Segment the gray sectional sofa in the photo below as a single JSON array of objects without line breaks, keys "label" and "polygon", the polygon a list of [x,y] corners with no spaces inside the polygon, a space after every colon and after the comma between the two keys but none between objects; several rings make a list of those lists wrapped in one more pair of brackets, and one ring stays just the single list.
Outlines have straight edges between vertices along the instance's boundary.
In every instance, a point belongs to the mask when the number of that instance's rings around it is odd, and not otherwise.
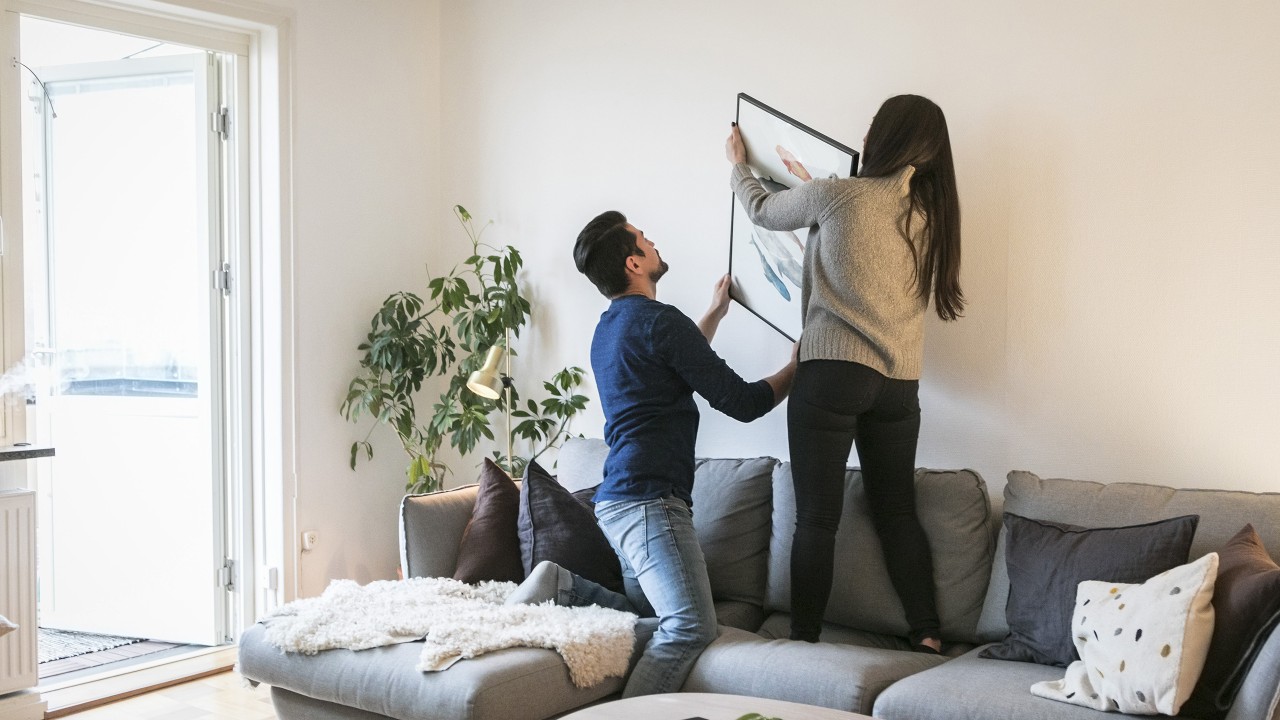
[{"label": "gray sectional sofa", "polygon": [[[719,638],[700,657],[683,689],[774,698],[853,711],[888,720],[1025,720],[1029,718],[1105,719],[1098,711],[1036,697],[1027,690],[1034,682],[1062,678],[1063,668],[979,658],[980,647],[1007,634],[1004,611],[1009,585],[1003,554],[1002,509],[1027,517],[1093,527],[1128,525],[1193,513],[1202,516],[1190,555],[1196,558],[1221,546],[1246,522],[1251,521],[1272,553],[1280,551],[1280,494],[1177,489],[1128,483],[1111,484],[1039,478],[1029,473],[1011,473],[1002,499],[989,497],[984,480],[972,471],[919,470],[916,477],[920,515],[932,547],[946,655],[942,657],[910,652],[904,637],[908,630],[872,532],[858,471],[850,470],[837,549],[836,579],[820,644],[789,641],[789,558],[795,503],[787,463],[768,458],[699,460],[694,493],[694,522],[707,559],[721,626]],[[417,642],[363,651],[330,650],[311,656],[283,654],[265,642],[260,624],[241,639],[239,669],[245,678],[270,685],[278,714],[283,720],[428,720],[540,720],[616,697],[624,682],[614,678],[587,690],[573,687],[560,657],[548,649],[508,649],[461,662],[443,673],[416,673]],[[459,542],[475,501],[474,485],[440,493],[405,497],[401,507],[402,561],[407,576],[451,576]],[[1264,641],[1226,720],[1277,720],[1280,716],[1280,632]],[[571,491],[598,483],[605,449],[599,440],[575,440],[562,450],[557,477]]]}]

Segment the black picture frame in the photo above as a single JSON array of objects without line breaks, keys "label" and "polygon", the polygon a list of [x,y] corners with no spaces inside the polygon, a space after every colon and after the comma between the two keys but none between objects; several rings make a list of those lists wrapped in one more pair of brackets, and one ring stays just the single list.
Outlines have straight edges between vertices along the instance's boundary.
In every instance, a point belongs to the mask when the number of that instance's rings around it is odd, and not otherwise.
[{"label": "black picture frame", "polygon": [[[796,233],[777,233],[752,225],[737,200],[731,193],[729,248],[729,272],[733,280],[730,291],[731,298],[793,343],[799,339],[802,323],[799,310],[803,261],[803,243]],[[778,190],[797,186],[804,181],[791,173],[782,153],[784,148],[815,177],[854,177],[858,166],[859,152],[744,93],[738,93],[735,119],[748,150],[748,164],[766,186]],[[745,251],[754,246],[756,257]]]}]

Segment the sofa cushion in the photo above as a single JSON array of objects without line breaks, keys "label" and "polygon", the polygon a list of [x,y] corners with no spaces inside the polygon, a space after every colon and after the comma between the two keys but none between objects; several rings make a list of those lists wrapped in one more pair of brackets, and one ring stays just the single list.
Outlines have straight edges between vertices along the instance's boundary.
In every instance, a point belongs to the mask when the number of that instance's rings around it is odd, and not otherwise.
[{"label": "sofa cushion", "polygon": [[[911,651],[911,645],[905,637],[857,630],[829,623],[823,623],[821,629],[821,641],[825,643],[835,643],[893,650]],[[789,639],[791,617],[789,613],[776,612],[770,615],[755,632],[766,639]]]},{"label": "sofa cushion", "polygon": [[238,668],[246,678],[318,700],[327,701],[400,720],[441,717],[456,720],[541,720],[619,692],[623,685],[621,678],[610,678],[590,688],[576,688],[561,657],[551,649],[513,648],[458,662],[444,672],[425,673],[414,670],[423,649],[420,641],[356,651],[328,650],[310,656],[280,651],[266,641],[263,624],[250,628],[240,639]]},{"label": "sofa cushion", "polygon": [[569,438],[563,444],[558,455],[555,466],[558,482],[572,492],[596,487],[602,482],[604,465],[608,452],[608,446],[600,438]]},{"label": "sofa cushion", "polygon": [[765,618],[764,610],[757,604],[728,600],[715,600],[714,605],[718,624],[754,632],[758,630]]},{"label": "sofa cushion", "polygon": [[1065,667],[1078,658],[1070,629],[1078,584],[1092,580],[1120,583],[1138,583],[1185,563],[1199,517],[1193,515],[1134,526],[1093,529],[1027,518],[1005,512],[1006,558],[1010,587],[1006,611],[1010,632],[1002,642],[987,649],[985,657],[1030,662]]},{"label": "sofa cushion", "polygon": [[1189,697],[1204,665],[1214,625],[1212,598],[1218,566],[1218,554],[1211,553],[1193,562],[1168,570],[1140,584],[1086,581],[1079,584],[1072,621],[1072,634],[1080,660],[1071,663],[1062,679],[1037,683],[1030,690],[1037,696],[1103,711],[1175,715]]},{"label": "sofa cushion", "polygon": [[455,572],[461,537],[471,519],[478,488],[474,484],[450,490],[406,496],[401,501],[399,525],[401,564],[405,577],[451,577]]},{"label": "sofa cushion", "polygon": [[1229,711],[1225,716],[1226,720],[1247,720],[1255,718],[1276,718],[1280,712],[1280,632],[1273,630],[1266,638],[1243,680]]},{"label": "sofa cushion", "polygon": [[1060,679],[1063,669],[1051,666],[980,658],[978,648],[962,656],[920,673],[906,677],[888,688],[877,697],[872,715],[880,720],[955,720],[959,718],[990,720],[1104,720],[1123,717],[1146,717],[1111,713],[1103,716],[1094,710],[1033,696],[1028,689],[1037,682]]},{"label": "sofa cushion", "polygon": [[[972,470],[918,470],[916,474],[917,510],[933,555],[935,585],[942,635],[947,640],[973,642],[991,567],[994,545],[990,529],[990,508],[984,481]],[[892,586],[868,509],[860,472],[852,469],[846,477],[844,510],[836,539],[834,582],[824,620],[859,630],[906,636],[908,628],[901,604]],[[795,499],[789,463],[781,463],[775,471],[773,511],[766,610],[790,612],[790,556],[795,523]]]},{"label": "sofa cushion", "polygon": [[767,575],[772,516],[773,472],[778,462],[771,458],[751,459],[707,459],[697,461],[693,491],[693,521],[697,537],[706,559],[708,574],[715,599],[739,601],[763,606]]},{"label": "sofa cushion", "polygon": [[[1042,478],[1030,472],[1010,472],[1004,491],[1004,510],[1023,516],[1088,527],[1105,527],[1137,524],[1190,514],[1200,515],[1200,522],[1190,550],[1190,560],[1222,548],[1247,523],[1253,523],[1267,548],[1280,548],[1280,493],[1254,493],[1235,491],[1186,489],[1122,482],[1106,484],[1088,481]],[[979,637],[984,641],[1001,640],[1008,632],[1005,611],[1009,587],[1004,548],[1005,534],[1002,529],[996,548],[996,556],[991,569],[990,581],[978,626]]]},{"label": "sofa cushion", "polygon": [[1244,677],[1267,638],[1280,621],[1280,569],[1268,553],[1252,524],[1248,524],[1219,551],[1220,562],[1213,600],[1215,624],[1203,674],[1185,708],[1188,713],[1209,718],[1222,716],[1230,706]]},{"label": "sofa cushion", "polygon": [[520,490],[510,476],[490,459],[486,458],[481,471],[473,514],[463,533],[459,546],[457,566],[452,578],[463,582],[475,583],[487,580],[521,583],[525,576],[521,560],[520,542],[517,530]]},{"label": "sofa cushion", "polygon": [[822,706],[851,712],[868,713],[877,695],[885,688],[904,677],[944,663],[943,658],[917,653],[832,643],[811,643],[787,640],[770,640],[742,630],[722,627],[719,637],[701,654],[682,688],[683,692],[718,693],[768,698]]},{"label": "sofa cushion", "polygon": [[535,462],[529,462],[521,485],[518,519],[518,532],[524,572],[526,577],[539,562],[549,561],[616,592],[624,591],[618,556],[597,524],[593,512]]},{"label": "sofa cushion", "polygon": [[[713,595],[717,601],[737,601],[762,606],[764,598],[772,518],[773,474],[779,461],[772,458],[750,459],[701,459],[696,462],[693,492],[693,524],[706,560]],[[571,491],[590,489],[600,482],[608,449],[601,439],[576,438],[565,442],[558,459],[559,482]]]},{"label": "sofa cushion", "polygon": [[283,720],[289,719],[322,720],[387,720],[388,716],[369,712],[355,708],[327,701],[314,699],[279,687],[272,687],[270,695],[276,718]]}]

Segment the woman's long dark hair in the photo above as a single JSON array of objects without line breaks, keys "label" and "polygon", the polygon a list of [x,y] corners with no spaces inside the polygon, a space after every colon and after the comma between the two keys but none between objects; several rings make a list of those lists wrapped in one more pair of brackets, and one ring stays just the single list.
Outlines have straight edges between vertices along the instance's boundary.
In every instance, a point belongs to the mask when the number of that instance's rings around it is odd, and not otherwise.
[{"label": "woman's long dark hair", "polygon": [[[915,95],[901,95],[885,100],[873,120],[866,136],[861,177],[881,177],[891,175],[910,165],[915,168],[910,191],[910,203],[904,222],[904,235],[916,261],[917,292],[926,299],[932,293],[937,314],[944,320],[955,320],[961,315],[965,302],[959,283],[961,250],[960,231],[960,213],[953,160],[946,121],[941,108],[926,98]],[[917,209],[925,216],[924,234],[927,246],[923,257],[910,238],[910,224]]]}]

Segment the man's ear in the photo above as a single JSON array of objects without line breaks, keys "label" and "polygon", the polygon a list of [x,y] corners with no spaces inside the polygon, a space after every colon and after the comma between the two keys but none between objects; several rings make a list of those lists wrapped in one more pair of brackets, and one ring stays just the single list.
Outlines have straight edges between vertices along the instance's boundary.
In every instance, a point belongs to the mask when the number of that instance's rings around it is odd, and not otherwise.
[{"label": "man's ear", "polygon": [[629,255],[625,261],[625,266],[628,273],[639,274],[641,270],[638,256],[634,255]]}]

